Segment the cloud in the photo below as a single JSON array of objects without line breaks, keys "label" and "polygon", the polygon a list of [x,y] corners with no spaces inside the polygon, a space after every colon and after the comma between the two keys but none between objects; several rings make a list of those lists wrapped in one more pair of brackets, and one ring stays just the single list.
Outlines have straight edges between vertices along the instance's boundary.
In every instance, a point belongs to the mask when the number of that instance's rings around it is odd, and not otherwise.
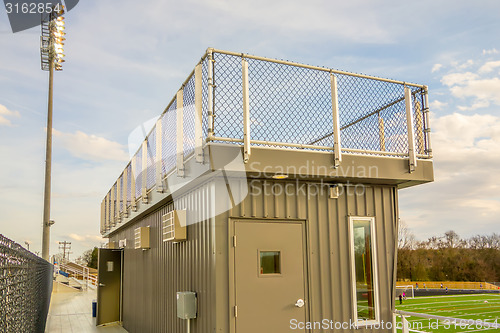
[{"label": "cloud", "polygon": [[[428,237],[441,233],[451,228],[458,230],[463,234],[489,233],[498,230],[498,215],[500,211],[500,174],[497,169],[500,164],[500,154],[493,154],[500,146],[500,117],[489,114],[484,114],[465,115],[457,113],[436,117],[434,112],[431,120],[435,178],[433,183],[402,191],[400,196],[401,208],[401,218],[413,226],[419,229],[419,235]],[[434,223],[440,221],[439,225]]]},{"label": "cloud", "polygon": [[435,100],[430,103],[430,105],[431,109],[440,110],[444,107],[448,105],[448,103],[444,102],[440,102],[439,100]]},{"label": "cloud", "polygon": [[[315,0],[307,2],[273,1],[257,0],[253,2],[237,2],[226,0],[215,0],[202,3],[205,10],[219,17],[218,22],[214,22],[215,26],[238,24],[244,23],[256,29],[262,28],[271,29],[275,32],[285,33],[290,35],[305,34],[309,35],[312,33],[349,39],[360,42],[377,43],[393,43],[396,32],[391,30],[383,16],[385,10],[377,5],[361,1],[339,2],[334,3]],[[363,5],[366,10],[359,11],[359,5]],[[267,8],[263,12],[262,8]],[[332,9],[334,14],[332,17]]]},{"label": "cloud", "polygon": [[436,64],[432,67],[431,72],[433,73],[440,70],[443,66],[443,65],[438,63]]},{"label": "cloud", "polygon": [[500,105],[500,78],[493,78],[491,79],[472,79],[468,81],[463,83],[461,86],[457,85],[450,88],[452,95],[462,98],[465,97],[474,97],[478,100],[483,103],[490,101],[492,101]]},{"label": "cloud", "polygon": [[73,240],[72,248],[87,249],[91,249],[96,246],[98,246],[102,243],[104,243],[104,239],[100,236],[96,235],[81,235],[74,233],[72,233],[64,237],[65,239],[69,238],[69,239]]},{"label": "cloud", "polygon": [[[491,162],[492,155],[485,148],[488,146],[500,145],[500,117],[488,114],[484,115],[475,114],[473,115],[465,115],[458,113],[454,113],[436,119],[432,119],[432,125],[435,132],[432,137],[434,148],[440,151],[439,156],[440,160],[453,161],[460,161],[468,158],[463,155],[469,154],[482,155],[483,160],[479,161],[474,161],[474,164],[485,162],[484,158]],[[494,158],[500,160],[500,155]],[[467,164],[471,164],[471,160]]]},{"label": "cloud", "polygon": [[457,106],[457,108],[461,111],[465,111],[474,110],[482,108],[485,108],[490,106],[490,102],[485,100],[478,100],[471,105],[469,106]]},{"label": "cloud", "polygon": [[8,109],[4,105],[0,104],[0,126],[12,126],[12,124],[11,120],[6,117],[20,117],[20,113],[17,111],[12,111]]},{"label": "cloud", "polygon": [[465,73],[456,73],[448,74],[442,77],[441,82],[442,83],[447,86],[452,86],[461,84],[465,84],[470,81],[479,78],[479,75],[476,74],[471,72],[467,72]]},{"label": "cloud", "polygon": [[63,146],[66,150],[74,156],[85,160],[96,161],[110,160],[121,161],[128,161],[129,157],[123,145],[99,136],[87,134],[81,131],[77,131],[74,133],[66,133],[53,129],[53,136],[60,140],[59,144]]},{"label": "cloud", "polygon": [[457,97],[463,100],[468,99],[469,105],[461,105],[457,107],[460,111],[473,110],[488,107],[493,104],[500,105],[500,77],[493,71],[500,67],[500,60],[483,62],[482,64],[470,60],[466,63],[475,64],[476,70],[460,71],[468,66],[456,66],[456,70],[443,76],[440,81],[443,85],[448,86],[452,96]]},{"label": "cloud", "polygon": [[474,61],[470,59],[468,60],[464,63],[460,65],[457,66],[458,69],[464,69],[470,67],[474,64]]},{"label": "cloud", "polygon": [[500,61],[491,61],[486,63],[479,68],[479,73],[487,73],[492,72],[495,68],[500,67]]},{"label": "cloud", "polygon": [[102,237],[97,235],[80,235],[73,233],[72,233],[68,235],[69,238],[76,241],[84,241],[99,242],[103,241]]},{"label": "cloud", "polygon": [[482,54],[485,55],[497,54],[500,52],[494,48],[489,50],[483,49],[483,50]]}]

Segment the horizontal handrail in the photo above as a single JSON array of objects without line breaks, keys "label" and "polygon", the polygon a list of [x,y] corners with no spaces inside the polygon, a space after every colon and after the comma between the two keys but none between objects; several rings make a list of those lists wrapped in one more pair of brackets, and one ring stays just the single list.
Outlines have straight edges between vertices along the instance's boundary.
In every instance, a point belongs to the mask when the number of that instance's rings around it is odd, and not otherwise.
[{"label": "horizontal handrail", "polygon": [[76,269],[75,267],[68,266],[69,261],[62,259],[61,262],[59,269],[64,270],[62,271],[67,271],[73,274],[82,276],[84,280],[90,281],[93,285],[97,286],[98,280],[97,276],[90,274],[89,268],[75,263],[70,264],[77,265]]},{"label": "horizontal handrail", "polygon": [[383,78],[367,75],[338,70],[322,67],[309,65],[288,61],[275,59],[247,54],[215,49],[211,48],[212,52],[217,53],[230,55],[234,56],[238,56],[243,58],[259,60],[263,61],[304,68],[326,72],[345,75],[362,78],[404,85],[416,87],[424,89],[427,86],[407,82]]},{"label": "horizontal handrail", "polygon": [[[299,144],[279,142],[259,140],[253,140],[253,139],[249,141],[253,144],[275,146],[289,147],[294,148],[308,149],[321,150],[332,151],[335,149],[330,146],[320,146],[304,144]],[[377,151],[367,150],[348,148],[342,148],[343,152],[359,154],[370,154],[390,156],[404,157],[408,157],[408,154],[404,153],[391,152],[383,151]],[[242,139],[233,138],[217,137],[213,137],[208,141],[220,141],[236,143],[242,143],[245,141]],[[417,157],[423,159],[431,159],[428,155],[421,154],[417,154]]]}]

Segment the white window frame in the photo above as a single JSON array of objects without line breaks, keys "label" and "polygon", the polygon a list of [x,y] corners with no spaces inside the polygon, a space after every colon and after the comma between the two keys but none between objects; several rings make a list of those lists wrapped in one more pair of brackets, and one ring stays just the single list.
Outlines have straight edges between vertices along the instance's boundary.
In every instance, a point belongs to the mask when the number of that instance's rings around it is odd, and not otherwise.
[{"label": "white window frame", "polygon": [[[357,216],[349,216],[349,232],[350,254],[351,277],[352,281],[352,301],[353,306],[352,308],[354,321],[358,327],[373,325],[380,323],[380,310],[379,295],[378,272],[378,263],[375,227],[375,217]],[[373,282],[374,290],[374,302],[375,318],[374,320],[358,319],[356,285],[355,265],[354,246],[354,236],[353,225],[354,221],[368,221],[370,226],[371,240]]]}]

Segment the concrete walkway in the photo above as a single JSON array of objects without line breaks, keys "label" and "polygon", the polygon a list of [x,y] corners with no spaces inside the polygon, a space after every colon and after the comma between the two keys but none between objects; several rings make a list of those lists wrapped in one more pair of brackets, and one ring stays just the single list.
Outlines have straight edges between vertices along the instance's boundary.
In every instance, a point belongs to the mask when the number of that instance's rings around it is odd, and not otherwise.
[{"label": "concrete walkway", "polygon": [[96,323],[95,318],[92,318],[92,300],[97,298],[96,291],[90,289],[87,291],[79,291],[75,292],[62,290],[54,285],[54,290],[52,294],[48,318],[45,332],[52,333],[57,333],[61,332],[68,333],[70,332],[75,333],[99,332],[108,333],[128,333],[124,328],[116,324],[103,327],[95,327]]}]

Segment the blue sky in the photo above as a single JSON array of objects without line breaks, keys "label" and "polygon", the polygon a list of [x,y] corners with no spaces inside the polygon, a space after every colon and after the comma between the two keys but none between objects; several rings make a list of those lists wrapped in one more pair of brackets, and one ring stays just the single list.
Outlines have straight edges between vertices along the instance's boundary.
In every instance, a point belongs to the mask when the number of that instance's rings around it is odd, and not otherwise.
[{"label": "blue sky", "polygon": [[[52,218],[57,222],[52,228],[51,255],[57,252],[57,241],[72,240],[75,256],[99,242],[99,217],[101,201],[129,159],[127,139],[134,128],[161,113],[208,46],[429,85],[430,93],[436,182],[400,192],[400,215],[420,240],[453,229],[462,236],[500,232],[500,1],[424,1],[414,2],[392,1],[223,1],[81,1],[66,17],[66,61],[63,71],[55,74],[53,184]],[[39,27],[12,35],[5,11],[1,10],[0,15],[0,183],[0,233],[19,242],[30,241],[32,250],[40,251],[41,231],[48,73],[40,70]]]}]

